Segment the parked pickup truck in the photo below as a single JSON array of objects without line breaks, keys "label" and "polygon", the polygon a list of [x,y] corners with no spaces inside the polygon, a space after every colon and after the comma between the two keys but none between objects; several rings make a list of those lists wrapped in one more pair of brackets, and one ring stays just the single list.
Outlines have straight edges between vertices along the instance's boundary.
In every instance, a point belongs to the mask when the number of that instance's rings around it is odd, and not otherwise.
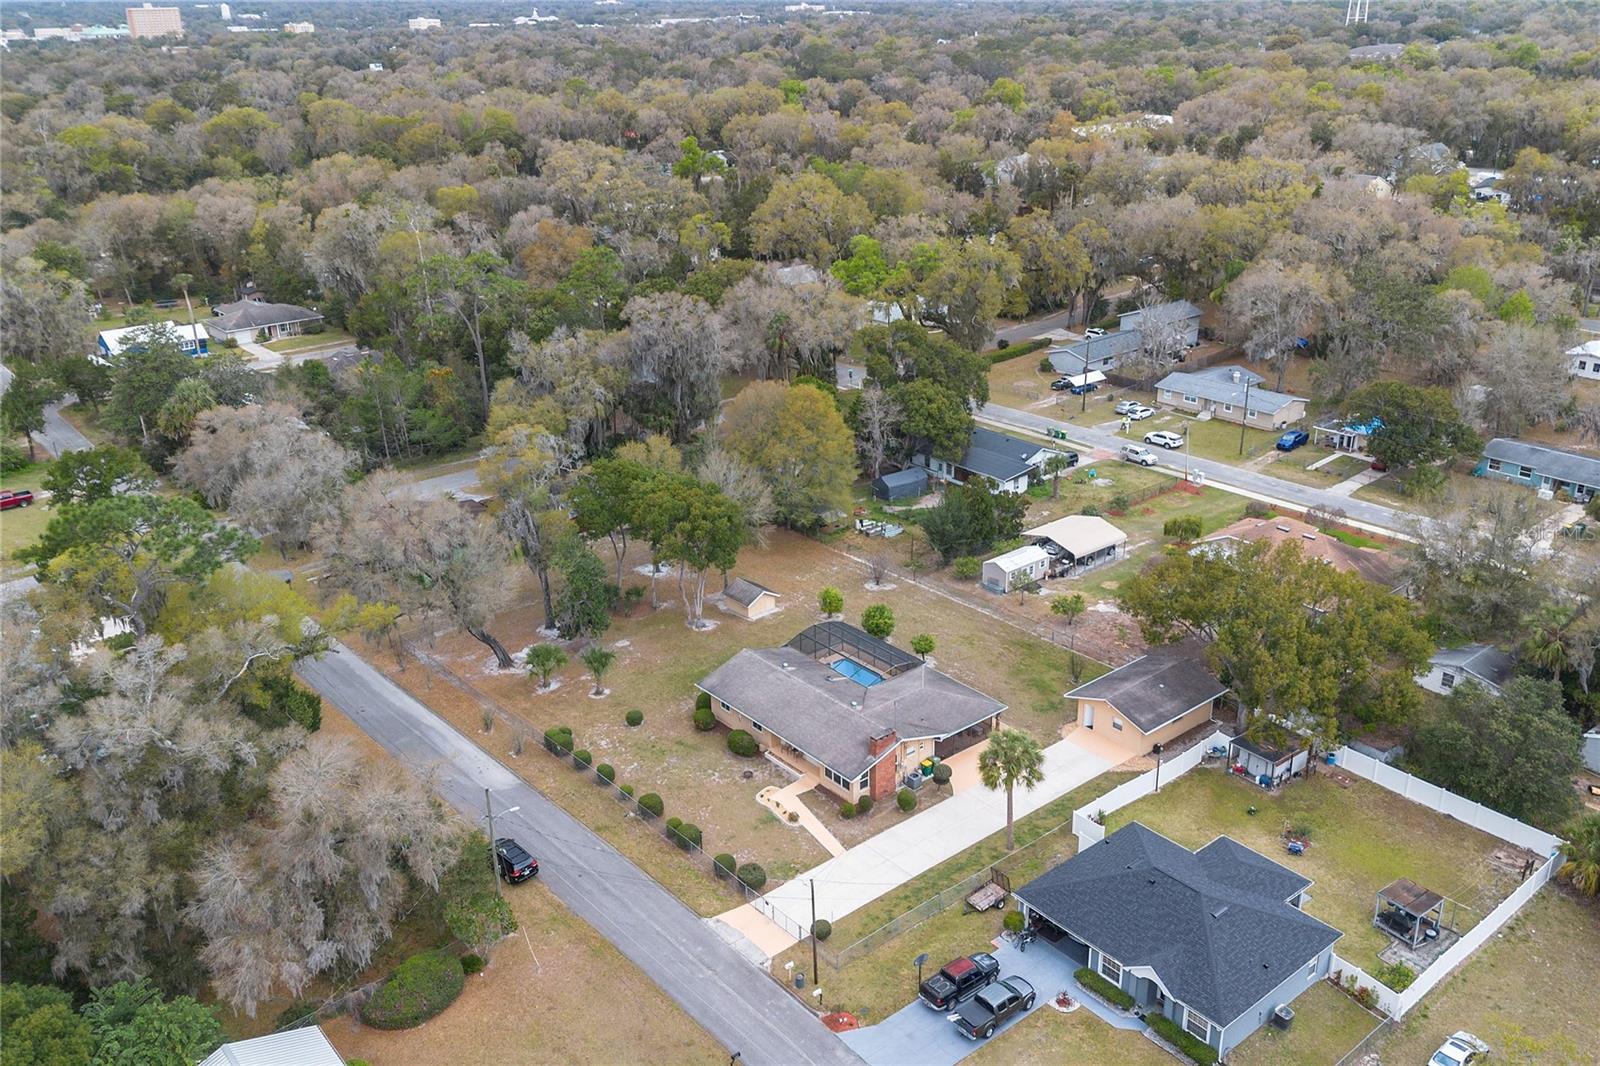
[{"label": "parked pickup truck", "polygon": [[15,508],[30,506],[34,501],[34,496],[31,490],[26,489],[0,491],[0,510],[7,510]]},{"label": "parked pickup truck", "polygon": [[999,1025],[1011,1017],[1021,1015],[1032,1008],[1036,999],[1035,990],[1029,982],[1019,976],[1009,976],[982,989],[953,1016],[952,1020],[959,1032],[971,1039],[987,1038],[992,1036]]},{"label": "parked pickup truck", "polygon": [[951,1010],[993,982],[999,974],[999,962],[990,954],[980,952],[948,963],[922,983],[919,993],[924,1003],[937,1010]]}]

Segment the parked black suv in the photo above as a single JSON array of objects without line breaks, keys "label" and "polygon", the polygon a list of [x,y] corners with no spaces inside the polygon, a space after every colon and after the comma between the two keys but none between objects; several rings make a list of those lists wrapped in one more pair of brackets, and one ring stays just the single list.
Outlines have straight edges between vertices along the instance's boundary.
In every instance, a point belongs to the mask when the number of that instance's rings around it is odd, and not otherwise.
[{"label": "parked black suv", "polygon": [[538,874],[538,861],[512,838],[497,838],[494,848],[496,866],[500,876],[509,883],[514,884],[520,883]]},{"label": "parked black suv", "polygon": [[999,973],[999,963],[991,954],[981,953],[951,961],[922,983],[919,993],[923,1001],[930,1007],[940,1010],[952,1009],[995,980]]},{"label": "parked black suv", "polygon": [[1012,1016],[1024,1013],[1032,1008],[1037,995],[1031,984],[1021,977],[1012,975],[982,989],[971,1000],[961,1007],[953,1021],[958,1031],[971,1039],[991,1037],[999,1025]]}]

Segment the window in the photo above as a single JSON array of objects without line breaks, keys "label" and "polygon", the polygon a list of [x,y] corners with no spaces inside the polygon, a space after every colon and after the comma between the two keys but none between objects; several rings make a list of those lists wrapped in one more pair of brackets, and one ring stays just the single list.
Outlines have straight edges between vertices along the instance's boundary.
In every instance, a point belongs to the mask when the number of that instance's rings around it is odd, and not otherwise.
[{"label": "window", "polygon": [[1577,368],[1580,372],[1588,370],[1588,368],[1586,361],[1580,359],[1577,364]]},{"label": "window", "polygon": [[1209,1038],[1212,1026],[1210,1022],[1191,1008],[1185,1007],[1185,1028],[1188,1033],[1203,1042],[1209,1043]]},{"label": "window", "polygon": [[1256,419],[1258,416],[1258,412],[1254,410],[1247,409],[1246,417],[1249,419]]},{"label": "window", "polygon": [[1490,458],[1487,462],[1487,470],[1494,472],[1501,472],[1501,461],[1495,458]]},{"label": "window", "polygon": [[759,732],[764,732],[764,727],[753,719],[749,720],[752,729]]},{"label": "window", "polygon": [[829,767],[824,767],[824,773],[826,778],[833,783],[844,789],[849,790],[851,787],[851,781]]},{"label": "window", "polygon": [[1187,403],[1197,403],[1197,396],[1185,394],[1182,399]]},{"label": "window", "polygon": [[1223,412],[1227,413],[1231,413],[1234,407],[1230,404],[1224,403],[1222,407]]},{"label": "window", "polygon": [[1318,967],[1318,959],[1314,958],[1308,964],[1306,974],[1306,978],[1315,978]]},{"label": "window", "polygon": [[1119,719],[1114,718],[1112,723],[1114,731],[1123,731],[1123,722]]},{"label": "window", "polygon": [[1447,690],[1452,689],[1455,683],[1456,679],[1453,673],[1447,671],[1442,673],[1441,678],[1441,686]]},{"label": "window", "polygon": [[1099,961],[1099,971],[1101,975],[1119,987],[1122,974],[1122,967],[1118,961],[1102,952]]},{"label": "window", "polygon": [[864,790],[869,786],[870,769],[863,773],[857,782],[857,787]]},{"label": "window", "polygon": [[1517,475],[1522,478],[1526,479],[1532,477],[1534,472],[1532,468],[1527,466],[1519,465],[1517,468]]}]

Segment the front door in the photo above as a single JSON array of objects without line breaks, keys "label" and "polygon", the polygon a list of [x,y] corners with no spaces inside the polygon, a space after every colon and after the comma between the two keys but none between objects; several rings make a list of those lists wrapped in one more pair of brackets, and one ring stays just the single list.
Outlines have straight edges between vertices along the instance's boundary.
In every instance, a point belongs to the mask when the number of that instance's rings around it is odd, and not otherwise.
[{"label": "front door", "polygon": [[1092,729],[1094,726],[1094,705],[1091,703],[1086,703],[1082,705],[1083,707],[1083,723],[1085,728]]}]

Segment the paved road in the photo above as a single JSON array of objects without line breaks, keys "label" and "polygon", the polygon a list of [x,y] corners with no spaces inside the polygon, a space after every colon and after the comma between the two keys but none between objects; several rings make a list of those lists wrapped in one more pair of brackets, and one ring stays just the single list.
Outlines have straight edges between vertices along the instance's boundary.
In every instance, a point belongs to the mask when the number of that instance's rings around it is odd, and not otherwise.
[{"label": "paved road", "polygon": [[1018,324],[997,329],[995,333],[995,341],[1005,340],[1012,344],[1021,343],[1043,335],[1053,330],[1072,328],[1070,311],[1061,311]]},{"label": "paved road", "polygon": [[[497,808],[521,807],[519,812],[496,818],[496,832],[517,837],[541,860],[540,882],[635,963],[713,1036],[751,1065],[860,1064],[860,1059],[792,997],[733,950],[709,926],[625,857],[351,652],[336,643],[333,651],[318,661],[304,661],[295,668],[303,680],[346,713],[387,750],[419,771],[433,771],[433,786],[470,821],[482,819],[485,787],[493,789]],[[632,1005],[618,1002],[613,1008],[627,1011]]]},{"label": "paved road", "polygon": [[60,401],[47,405],[44,409],[45,428],[33,434],[33,439],[54,456],[60,456],[63,452],[90,450],[94,444],[60,414],[61,405],[75,402],[76,397],[69,395]]},{"label": "paved road", "polygon": [[412,495],[419,499],[431,499],[439,496],[460,493],[472,493],[478,490],[478,478],[475,465],[468,465],[463,469],[413,482],[410,489]]},{"label": "paved road", "polygon": [[[1340,509],[1350,523],[1408,538],[1418,520],[1414,515],[1319,488],[1279,479],[1247,469],[1197,457],[1187,458],[1183,452],[1152,448],[1162,469],[1182,475],[1187,466],[1204,473],[1207,483],[1241,494],[1302,509],[1319,506]],[[1003,427],[1042,433],[1051,428],[1063,430],[1070,443],[1118,452],[1129,441],[1108,430],[1078,426],[1029,412],[992,404],[983,405],[978,418]]]}]

